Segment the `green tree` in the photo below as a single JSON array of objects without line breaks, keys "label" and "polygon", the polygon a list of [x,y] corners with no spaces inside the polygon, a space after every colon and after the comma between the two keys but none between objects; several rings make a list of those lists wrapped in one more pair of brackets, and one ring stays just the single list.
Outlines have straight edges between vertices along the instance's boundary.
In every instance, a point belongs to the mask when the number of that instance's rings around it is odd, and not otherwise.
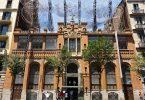
[{"label": "green tree", "polygon": [[85,60],[88,61],[90,67],[92,66],[90,65],[96,66],[99,74],[99,92],[101,89],[101,74],[104,68],[103,66],[108,62],[112,61],[114,58],[114,49],[113,44],[110,40],[105,37],[98,37],[97,39],[90,42],[89,43],[87,48],[83,50],[83,51],[82,55]]},{"label": "green tree", "polygon": [[140,52],[138,55],[137,54],[133,62],[133,67],[131,67],[131,70],[136,71],[139,76],[143,76],[144,78],[145,74],[143,71],[145,68],[145,56],[144,58]]},{"label": "green tree", "polygon": [[61,50],[60,53],[56,56],[51,56],[46,58],[48,65],[49,65],[55,68],[56,69],[57,69],[58,78],[57,79],[57,96],[58,94],[59,89],[58,86],[59,88],[59,83],[60,77],[63,73],[66,66],[71,58],[71,54],[68,50],[68,48],[64,46]]},{"label": "green tree", "polygon": [[24,59],[22,59],[19,55],[11,54],[7,55],[7,53],[5,53],[3,59],[2,60],[2,64],[3,68],[7,68],[6,69],[8,68],[9,69],[12,76],[12,83],[13,87],[12,85],[12,90],[14,90],[14,84],[17,73],[18,75],[21,71],[23,74],[25,62]]}]

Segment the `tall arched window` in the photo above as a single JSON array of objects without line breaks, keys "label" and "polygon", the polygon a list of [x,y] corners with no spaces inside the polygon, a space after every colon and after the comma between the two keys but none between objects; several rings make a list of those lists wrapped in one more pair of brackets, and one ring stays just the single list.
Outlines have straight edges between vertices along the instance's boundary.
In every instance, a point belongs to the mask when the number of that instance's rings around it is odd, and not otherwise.
[{"label": "tall arched window", "polygon": [[107,63],[106,65],[106,69],[107,81],[107,89],[109,90],[113,90],[117,88],[116,83],[116,78],[115,69],[115,65],[114,64],[110,62],[111,63]]},{"label": "tall arched window", "polygon": [[28,90],[29,89],[38,89],[39,75],[39,71],[40,67],[39,69],[40,65],[37,63],[34,63],[30,64],[29,78]]},{"label": "tall arched window", "polygon": [[92,95],[92,100],[102,100],[102,94],[98,92],[94,92]]},{"label": "tall arched window", "polygon": [[122,67],[121,65],[122,69],[123,79],[123,84],[131,84],[130,70],[129,65],[128,63],[122,63]]},{"label": "tall arched window", "polygon": [[91,72],[90,70],[91,74],[91,83],[92,89],[97,90],[95,89],[99,89],[100,85],[100,80],[101,82],[100,77],[100,73],[98,67],[96,63],[92,63],[91,66]]},{"label": "tall arched window", "polygon": [[118,94],[114,92],[110,92],[108,95],[108,100],[118,100]]},{"label": "tall arched window", "polygon": [[45,68],[44,81],[45,79],[44,84],[44,89],[49,89],[49,90],[53,89],[54,77],[54,68],[53,67],[48,65],[48,64],[45,65]]}]

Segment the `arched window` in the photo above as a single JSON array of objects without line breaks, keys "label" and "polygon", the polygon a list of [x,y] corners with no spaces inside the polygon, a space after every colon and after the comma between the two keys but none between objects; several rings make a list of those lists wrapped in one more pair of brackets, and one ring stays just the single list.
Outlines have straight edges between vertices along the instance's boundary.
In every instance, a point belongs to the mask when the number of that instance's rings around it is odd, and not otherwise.
[{"label": "arched window", "polygon": [[120,100],[118,98],[118,94],[114,92],[110,92],[108,95],[108,100]]},{"label": "arched window", "polygon": [[102,100],[102,94],[98,92],[94,92],[92,95],[92,100]]},{"label": "arched window", "polygon": [[21,95],[23,83],[23,78],[22,73],[20,73],[15,76],[15,81],[13,87],[14,85],[14,89],[12,93],[13,96],[11,97],[13,97],[12,100],[21,100]]},{"label": "arched window", "polygon": [[130,73],[129,64],[125,63],[122,63],[122,67],[121,65],[122,69],[123,79],[123,84],[131,84],[131,80]]},{"label": "arched window", "polygon": [[39,75],[39,69],[40,65],[37,63],[34,63],[30,64],[29,78],[29,82],[28,89],[38,89]]},{"label": "arched window", "polygon": [[109,90],[113,90],[117,88],[116,83],[116,78],[115,69],[115,65],[114,64],[110,62],[111,63],[107,63],[106,65],[106,69],[107,81],[107,89]]},{"label": "arched window", "polygon": [[100,85],[100,80],[101,82],[100,76],[100,72],[98,67],[96,63],[92,63],[91,66],[91,83],[92,89],[97,90],[95,89],[99,89]]},{"label": "arched window", "polygon": [[27,93],[26,100],[37,100],[37,92],[28,91]]},{"label": "arched window", "polygon": [[44,84],[44,89],[49,89],[49,90],[53,89],[54,79],[54,68],[53,67],[48,65],[48,64],[45,65],[45,68],[44,81],[45,79]]}]

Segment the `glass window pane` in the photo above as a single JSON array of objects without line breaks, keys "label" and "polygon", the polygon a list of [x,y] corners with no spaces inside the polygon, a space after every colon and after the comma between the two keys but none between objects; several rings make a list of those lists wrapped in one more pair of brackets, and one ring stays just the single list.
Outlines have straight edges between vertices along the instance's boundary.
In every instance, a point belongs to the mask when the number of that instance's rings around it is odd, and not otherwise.
[{"label": "glass window pane", "polygon": [[37,92],[33,92],[29,91],[30,92],[27,92],[26,100],[37,100]]},{"label": "glass window pane", "polygon": [[56,49],[57,47],[57,37],[47,37],[46,40],[46,49]]},{"label": "glass window pane", "polygon": [[119,94],[112,92],[108,94],[108,100],[118,100],[118,95]]},{"label": "glass window pane", "polygon": [[70,39],[69,42],[69,49],[71,52],[75,52],[76,50],[76,43],[75,39]]},{"label": "glass window pane", "polygon": [[32,49],[42,49],[43,37],[41,36],[33,36],[32,39]]},{"label": "glass window pane", "polygon": [[6,46],[6,41],[0,41],[0,48],[5,48]]},{"label": "glass window pane", "polygon": [[1,33],[2,35],[6,35],[6,34],[8,31],[9,26],[7,25],[2,25],[1,28]]},{"label": "glass window pane", "polygon": [[77,40],[77,52],[80,52],[81,48],[81,42],[79,37]]},{"label": "glass window pane", "polygon": [[27,46],[27,37],[25,36],[19,36],[18,47],[20,49],[25,49]]},{"label": "glass window pane", "polygon": [[11,12],[4,12],[3,15],[3,20],[9,20],[11,16]]},{"label": "glass window pane", "polygon": [[128,42],[126,37],[119,37],[118,41],[119,43],[119,49],[127,49],[128,47]]}]

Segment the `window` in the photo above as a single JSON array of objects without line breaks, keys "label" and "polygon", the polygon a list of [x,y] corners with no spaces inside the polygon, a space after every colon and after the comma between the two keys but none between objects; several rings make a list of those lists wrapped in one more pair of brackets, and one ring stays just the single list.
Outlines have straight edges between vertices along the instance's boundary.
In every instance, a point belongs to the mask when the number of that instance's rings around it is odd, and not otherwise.
[{"label": "window", "polygon": [[27,91],[27,93],[26,100],[37,100],[37,92],[29,91]]},{"label": "window", "polygon": [[39,73],[39,67],[40,67],[38,63],[34,63],[30,65],[29,79],[29,83],[28,88],[31,89],[38,89]]},{"label": "window", "polygon": [[27,37],[25,36],[19,36],[18,47],[18,49],[26,49],[27,45]]},{"label": "window", "polygon": [[98,68],[96,63],[92,63],[91,66],[91,81],[92,89],[96,90],[94,89],[100,89],[100,72]]},{"label": "window", "polygon": [[139,17],[135,17],[135,19],[137,22],[137,24],[143,24],[143,17],[137,16]]},{"label": "window", "polygon": [[46,64],[45,69],[45,76],[44,89],[47,89],[52,90],[53,89],[54,77],[54,68],[53,67],[48,65],[49,64]]},{"label": "window", "polygon": [[129,65],[127,63],[123,63],[121,67],[122,67],[123,80],[123,84],[131,84],[131,80],[130,73]]},{"label": "window", "polygon": [[116,85],[116,78],[115,69],[115,65],[114,64],[110,62],[111,63],[107,63],[106,65],[106,69],[107,81],[107,89],[112,90],[116,89],[117,88]]},{"label": "window", "polygon": [[108,100],[119,100],[118,94],[114,92],[110,92],[108,95]]},{"label": "window", "polygon": [[139,10],[139,5],[137,4],[133,4],[133,9],[135,10]]},{"label": "window", "polygon": [[22,91],[23,81],[23,77],[21,73],[20,73],[15,76],[14,89],[12,92],[12,96],[13,94],[12,98],[13,96],[12,100],[20,100],[21,99],[21,95],[20,95]]},{"label": "window", "polygon": [[127,49],[128,47],[128,42],[126,37],[119,37],[118,41],[119,43],[119,49]]},{"label": "window", "polygon": [[69,42],[69,49],[71,52],[75,52],[76,50],[76,43],[75,39],[70,39]]},{"label": "window", "polygon": [[12,0],[8,0],[7,3],[6,9],[7,8],[11,8],[12,2]]},{"label": "window", "polygon": [[93,94],[92,92],[92,100],[102,100],[102,94],[98,92],[94,92]]},{"label": "window", "polygon": [[90,42],[97,39],[98,38],[94,36],[90,36],[88,37],[89,41]]},{"label": "window", "polygon": [[79,37],[77,40],[77,52],[80,52],[81,50],[81,42]]},{"label": "window", "polygon": [[49,37],[51,36],[47,37],[46,38],[46,49],[56,49],[57,47],[57,37],[51,37],[53,36]]},{"label": "window", "polygon": [[5,48],[6,46],[6,41],[0,41],[0,48]]},{"label": "window", "polygon": [[5,20],[10,20],[11,14],[11,12],[4,12],[3,15],[2,19]]},{"label": "window", "polygon": [[66,37],[64,40],[64,46],[68,47],[68,39]]},{"label": "window", "polygon": [[32,49],[42,49],[43,37],[41,36],[33,36],[32,39]]},{"label": "window", "polygon": [[2,24],[1,28],[0,32],[1,30],[0,34],[2,35],[6,35],[7,31],[8,33],[9,26],[7,25],[3,25]]}]

